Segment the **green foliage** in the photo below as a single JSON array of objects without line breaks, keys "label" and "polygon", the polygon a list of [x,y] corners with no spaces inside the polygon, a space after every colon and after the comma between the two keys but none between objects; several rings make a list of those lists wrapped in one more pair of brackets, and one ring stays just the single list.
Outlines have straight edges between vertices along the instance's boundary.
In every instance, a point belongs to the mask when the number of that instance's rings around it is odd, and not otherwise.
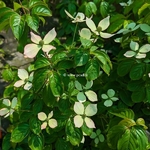
[{"label": "green foliage", "polygon": [[34,59],[29,66],[24,69],[6,65],[3,69],[1,73],[2,78],[8,83],[4,91],[0,103],[0,117],[8,119],[10,122],[9,128],[5,129],[7,132],[3,139],[2,149],[7,150],[15,149],[18,150],[50,150],[54,149],[59,150],[78,150],[89,149],[94,150],[98,149],[115,150],[146,150],[150,149],[147,134],[149,130],[150,88],[150,43],[150,13],[149,11],[150,5],[148,1],[140,0],[129,1],[115,0],[99,0],[87,1],[65,0],[57,1],[39,0],[7,1],[0,1],[0,31],[11,29],[14,36],[18,43],[18,49],[25,57]]}]

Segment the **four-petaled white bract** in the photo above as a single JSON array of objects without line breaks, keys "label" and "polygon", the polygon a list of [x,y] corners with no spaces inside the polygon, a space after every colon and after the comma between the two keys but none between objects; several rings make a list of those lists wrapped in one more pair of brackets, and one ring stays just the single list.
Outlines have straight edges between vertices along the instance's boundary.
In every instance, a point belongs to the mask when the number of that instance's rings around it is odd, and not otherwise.
[{"label": "four-petaled white bract", "polygon": [[31,83],[33,76],[33,71],[30,75],[30,77],[28,73],[25,69],[18,69],[18,76],[21,80],[16,81],[14,85],[15,87],[19,87],[23,85],[24,85],[24,89],[27,90],[28,90],[32,87],[32,83]]},{"label": "four-petaled white bract", "polygon": [[47,127],[47,123],[48,124],[50,128],[55,128],[57,125],[57,120],[56,120],[52,118],[53,114],[53,111],[51,111],[48,115],[48,116],[43,112],[38,113],[38,119],[42,121],[44,121],[41,126],[41,129],[45,129]]},{"label": "four-petaled white bract", "polygon": [[130,45],[131,50],[127,51],[124,55],[125,57],[130,58],[134,56],[135,58],[140,59],[145,58],[146,57],[146,53],[150,51],[150,44],[146,44],[142,46],[139,48],[139,44],[136,42],[132,41],[131,40]]},{"label": "four-petaled white bract", "polygon": [[71,22],[75,23],[80,22],[84,22],[85,20],[84,21],[85,15],[83,13],[79,12],[78,12],[76,16],[74,17],[67,11],[65,9],[65,12],[69,18],[70,16],[70,18],[74,20]]},{"label": "four-petaled white bract", "polygon": [[92,18],[86,18],[86,24],[91,30],[91,31],[97,35],[99,35],[103,38],[109,38],[113,36],[115,34],[112,34],[101,32],[105,30],[109,27],[110,23],[109,19],[111,17],[109,16],[105,18],[100,21],[97,27],[96,27],[95,23],[90,19]]},{"label": "four-petaled white bract", "polygon": [[53,46],[48,44],[51,42],[55,39],[56,35],[56,32],[54,28],[48,32],[45,36],[43,40],[39,35],[37,35],[32,32],[30,32],[31,36],[31,41],[34,43],[30,44],[27,44],[24,49],[24,53],[25,57],[34,58],[36,56],[40,49],[47,54],[50,50],[55,49],[57,49]]},{"label": "four-petaled white bract", "polygon": [[136,23],[132,22],[128,24],[125,28],[118,31],[117,34],[121,34],[119,33],[126,34],[132,32],[136,30],[140,27],[140,25],[136,25]]},{"label": "four-petaled white bract", "polygon": [[12,102],[8,99],[4,99],[2,103],[7,107],[0,109],[0,116],[4,116],[4,118],[9,117],[7,116],[12,115],[15,110],[15,108],[17,104],[17,99],[15,96],[12,100]]},{"label": "four-petaled white bract", "polygon": [[97,112],[97,104],[88,104],[85,108],[83,104],[79,102],[75,102],[74,106],[74,110],[77,115],[74,117],[74,121],[75,127],[81,128],[80,127],[82,126],[84,122],[86,123],[87,127],[91,128],[95,128],[95,125],[92,119],[88,118],[96,114]]}]

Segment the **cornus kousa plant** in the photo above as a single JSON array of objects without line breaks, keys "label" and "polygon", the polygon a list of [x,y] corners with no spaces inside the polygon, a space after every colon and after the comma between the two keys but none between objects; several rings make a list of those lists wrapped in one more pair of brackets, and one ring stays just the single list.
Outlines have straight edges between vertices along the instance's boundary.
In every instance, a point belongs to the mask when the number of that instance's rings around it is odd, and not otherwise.
[{"label": "cornus kousa plant", "polygon": [[[7,83],[0,100],[0,129],[5,128],[2,132],[2,150],[102,150],[146,150],[150,149],[149,139],[150,93],[150,21],[149,2],[136,0],[127,2],[122,0],[109,0],[79,1],[73,0],[69,1],[63,0],[54,1],[42,0],[28,0],[11,1],[5,0],[5,2],[0,0],[0,31],[10,29],[17,41],[16,50],[23,54],[25,60],[30,60],[29,64],[22,64],[18,67],[14,66],[6,64],[5,58],[8,58],[6,54],[0,62],[7,65],[2,65],[1,72],[1,76]],[[5,52],[5,41],[4,46],[0,51]],[[6,39],[6,42],[11,41]]]},{"label": "cornus kousa plant", "polygon": [[74,109],[74,110],[76,113],[77,114],[74,118],[74,123],[76,127],[80,128],[83,124],[85,122],[88,127],[91,128],[95,128],[95,124],[94,123],[89,117],[95,115],[97,112],[97,108],[96,104],[88,104],[85,108],[83,104],[79,102],[75,102]]},{"label": "cornus kousa plant", "polygon": [[14,86],[16,87],[19,87],[23,85],[24,85],[24,89],[27,90],[28,90],[32,87],[33,73],[33,72],[29,75],[27,71],[24,69],[18,69],[18,77],[22,80],[17,80],[19,81],[15,82]]},{"label": "cornus kousa plant", "polygon": [[31,41],[34,43],[30,44],[27,44],[24,49],[24,53],[25,57],[34,58],[36,56],[40,49],[47,54],[50,50],[55,49],[55,47],[51,45],[48,44],[55,39],[56,35],[55,29],[54,28],[48,32],[45,36],[43,40],[40,36],[39,36],[33,33],[34,32],[29,33],[31,34]]},{"label": "cornus kousa plant", "polygon": [[41,129],[45,129],[47,126],[48,123],[49,127],[54,128],[57,126],[57,121],[54,119],[52,119],[53,113],[53,111],[52,111],[48,114],[48,118],[47,115],[43,112],[38,113],[38,119],[42,121],[44,121],[41,126]]}]

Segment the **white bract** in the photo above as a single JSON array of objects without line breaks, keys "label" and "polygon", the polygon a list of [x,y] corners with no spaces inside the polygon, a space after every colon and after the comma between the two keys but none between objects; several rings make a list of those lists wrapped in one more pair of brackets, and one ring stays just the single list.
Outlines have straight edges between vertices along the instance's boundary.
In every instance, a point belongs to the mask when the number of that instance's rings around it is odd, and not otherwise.
[{"label": "white bract", "polygon": [[107,92],[107,94],[103,94],[101,95],[102,99],[104,99],[105,100],[104,105],[107,107],[109,107],[113,105],[113,102],[118,101],[116,100],[120,100],[116,97],[115,96],[115,91],[113,89],[109,89]]},{"label": "white bract", "polygon": [[[88,101],[89,100],[92,102],[98,101],[98,99],[97,95],[94,91],[90,90],[87,89],[90,89],[92,87],[93,83],[93,81],[87,81],[86,85],[85,86],[81,85],[78,81],[75,81],[75,87],[80,91],[77,95],[77,98],[79,102],[85,102],[88,97]],[[88,91],[85,91],[86,90]]]},{"label": "white bract", "polygon": [[28,90],[32,87],[33,73],[33,72],[29,75],[27,71],[24,69],[18,69],[18,76],[21,80],[16,81],[14,85],[15,87],[19,87],[23,85],[24,85],[24,89],[27,90]]},{"label": "white bract", "polygon": [[70,18],[74,20],[71,22],[75,23],[80,22],[84,22],[85,20],[84,21],[85,15],[83,13],[79,12],[78,12],[76,16],[74,17],[67,11],[65,9],[65,12],[69,18],[70,16]]},{"label": "white bract", "polygon": [[101,32],[105,30],[109,27],[110,23],[110,20],[109,22],[110,16],[109,16],[105,18],[100,21],[97,27],[96,26],[94,22],[93,22],[91,18],[86,18],[86,24],[94,34],[99,35],[103,38],[109,38],[113,36],[115,34],[111,34],[103,32]]},{"label": "white bract", "polygon": [[41,128],[41,129],[45,129],[47,126],[48,124],[50,128],[55,128],[57,125],[57,120],[52,118],[53,114],[53,111],[51,111],[48,115],[48,116],[43,112],[38,113],[38,119],[44,122],[42,123]]},{"label": "white bract", "polygon": [[97,104],[88,104],[85,108],[83,104],[79,102],[75,102],[74,106],[74,110],[77,115],[74,117],[74,121],[75,127],[79,128],[83,125],[84,121],[85,123],[87,126],[87,127],[91,128],[95,128],[95,125],[92,119],[91,119],[88,117],[94,116],[97,112]]},{"label": "white bract", "polygon": [[128,51],[123,55],[128,58],[134,57],[138,59],[145,58],[146,57],[146,53],[150,51],[150,44],[146,44],[139,48],[139,44],[136,42],[132,41],[131,40],[130,45],[131,50]]},{"label": "white bract", "polygon": [[7,107],[0,109],[0,116],[4,116],[4,118],[9,117],[7,116],[12,115],[15,110],[15,108],[17,104],[17,99],[15,96],[12,100],[12,102],[8,99],[4,99],[2,103]]},{"label": "white bract", "polygon": [[92,135],[91,133],[90,138],[94,139],[94,141],[96,145],[100,142],[104,142],[105,138],[103,134],[102,134],[100,129],[97,129],[96,132],[92,132]]},{"label": "white bract", "polygon": [[117,34],[122,34],[120,33],[125,34],[132,32],[136,30],[141,26],[137,25],[135,24],[137,23],[131,22],[133,23],[129,23],[125,28],[118,31]]},{"label": "white bract", "polygon": [[48,32],[43,39],[38,35],[37,35],[32,32],[30,32],[31,36],[31,41],[34,43],[30,44],[27,44],[24,49],[24,53],[25,57],[34,58],[36,56],[40,49],[42,49],[43,53],[44,51],[46,55],[50,50],[55,49],[57,49],[53,46],[48,44],[51,42],[55,39],[56,35],[56,32],[54,28]]},{"label": "white bract", "polygon": [[125,3],[125,2],[118,3],[121,4],[119,5],[126,7],[126,6],[130,6],[133,2],[134,1],[130,0],[129,1]]}]

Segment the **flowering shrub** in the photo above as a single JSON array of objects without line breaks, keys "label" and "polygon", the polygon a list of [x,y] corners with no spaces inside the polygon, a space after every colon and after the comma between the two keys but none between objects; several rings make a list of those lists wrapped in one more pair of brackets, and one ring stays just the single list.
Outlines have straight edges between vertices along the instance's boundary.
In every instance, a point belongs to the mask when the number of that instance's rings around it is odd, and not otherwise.
[{"label": "flowering shrub", "polygon": [[[14,8],[9,7],[2,1],[0,1],[0,30],[11,28],[15,38],[18,40],[18,51],[22,52],[25,58],[30,58],[33,60],[27,68],[15,68],[12,66],[7,66],[3,69],[2,74],[3,79],[9,83],[3,92],[3,96],[0,101],[0,118],[6,117],[10,121],[10,125],[6,130],[7,132],[3,139],[2,150],[9,150],[13,149],[20,150],[54,150],[67,150],[72,149],[77,150],[90,149],[94,150],[98,149],[117,150],[146,150],[150,147],[147,135],[148,131],[150,103],[150,67],[149,62],[150,50],[149,41],[150,23],[148,19],[150,15],[148,2],[138,0],[125,2],[121,0],[103,1],[99,0],[89,1],[69,1],[63,0],[57,4],[44,0],[33,0],[14,2]],[[52,15],[57,21],[58,26],[49,26],[48,21]],[[48,32],[40,31],[43,23],[44,29],[48,28]]]}]

